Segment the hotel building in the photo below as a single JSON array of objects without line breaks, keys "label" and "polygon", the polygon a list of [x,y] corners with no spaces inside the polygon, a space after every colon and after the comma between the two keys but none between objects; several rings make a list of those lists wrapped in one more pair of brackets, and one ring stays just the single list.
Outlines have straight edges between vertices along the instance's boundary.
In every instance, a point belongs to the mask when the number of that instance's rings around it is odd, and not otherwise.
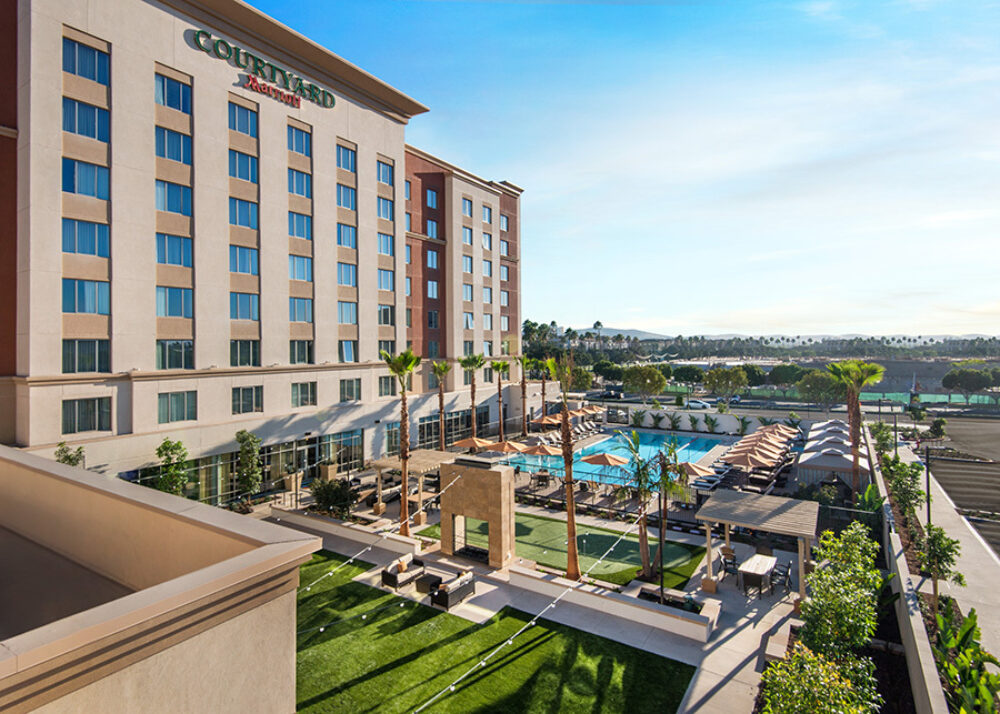
[{"label": "hotel building", "polygon": [[[235,432],[246,428],[262,438],[269,478],[330,459],[346,470],[399,448],[397,387],[378,355],[411,346],[425,361],[412,381],[411,432],[415,445],[436,446],[438,402],[431,362],[482,352],[496,356],[519,354],[520,192],[513,183],[488,181],[406,144],[406,122],[428,108],[239,0],[88,0],[22,0],[2,5],[0,54],[16,71],[16,89],[0,98],[0,287],[0,441],[48,455],[60,441],[85,447],[87,468],[132,479],[150,477],[156,448],[165,437],[182,441],[195,461],[188,495],[214,503],[227,499]],[[468,376],[456,365],[446,380],[447,437],[460,439],[472,426]],[[484,428],[495,427],[501,411],[489,369],[477,374],[477,417]],[[503,411],[512,424],[520,421],[520,386],[506,386]],[[509,378],[521,379],[515,363]]]}]

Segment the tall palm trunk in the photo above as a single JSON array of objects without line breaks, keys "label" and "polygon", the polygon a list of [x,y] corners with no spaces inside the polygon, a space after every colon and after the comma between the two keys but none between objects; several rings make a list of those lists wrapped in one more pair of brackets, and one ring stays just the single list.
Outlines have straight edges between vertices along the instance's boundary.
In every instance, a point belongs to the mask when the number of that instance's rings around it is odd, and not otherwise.
[{"label": "tall palm trunk", "polygon": [[856,504],[860,491],[860,452],[861,424],[860,395],[849,389],[848,396],[848,402],[852,455],[852,501]]},{"label": "tall palm trunk", "polygon": [[546,408],[546,389],[547,379],[544,373],[542,379],[541,396],[542,412],[541,416],[543,417],[547,415]]},{"label": "tall palm trunk", "polygon": [[473,371],[470,386],[470,393],[472,417],[472,437],[476,439],[478,435],[477,426],[476,391],[476,380],[475,371]]},{"label": "tall palm trunk", "polygon": [[439,409],[439,449],[444,452],[446,448],[445,441],[445,431],[444,390],[444,382],[442,378],[438,383]]},{"label": "tall palm trunk", "polygon": [[498,371],[497,381],[498,401],[499,438],[499,441],[504,441],[504,417],[503,408],[502,385],[502,374]]},{"label": "tall palm trunk", "polygon": [[575,516],[574,484],[572,476],[573,453],[568,404],[564,401],[563,406],[561,430],[564,467],[564,477],[567,523],[567,562],[566,577],[571,580],[579,580],[581,576],[579,565]]},{"label": "tall palm trunk", "polygon": [[[652,572],[651,566],[651,562],[645,505],[641,503],[640,505],[641,511],[639,527],[639,541],[640,555],[642,566],[642,576],[646,578],[650,577]],[[642,494],[640,490],[640,501],[642,498]]]},{"label": "tall palm trunk", "polygon": [[521,372],[521,390],[522,412],[522,434],[525,438],[528,432],[527,429],[526,395],[526,370],[522,365]]},{"label": "tall palm trunk", "polygon": [[401,422],[400,447],[401,481],[400,529],[399,534],[405,537],[410,536],[408,506],[408,473],[409,439],[408,409],[405,388],[401,388],[400,396],[401,402],[400,408]]}]

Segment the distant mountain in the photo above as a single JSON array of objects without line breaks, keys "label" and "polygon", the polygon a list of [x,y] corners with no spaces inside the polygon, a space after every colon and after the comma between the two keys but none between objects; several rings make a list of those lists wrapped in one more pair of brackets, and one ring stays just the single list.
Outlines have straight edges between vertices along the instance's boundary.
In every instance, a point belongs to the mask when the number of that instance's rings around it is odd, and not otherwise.
[{"label": "distant mountain", "polygon": [[[852,339],[863,338],[872,336],[860,333],[840,334],[804,334],[800,335],[778,334],[756,335],[740,333],[704,334],[698,333],[701,337],[718,340],[741,338],[790,338],[797,344],[801,344],[812,338],[813,343],[829,339]],[[620,334],[628,338],[636,337],[641,340],[672,339],[677,335],[665,335],[642,330],[610,327],[603,327],[600,332],[606,339]],[[937,341],[941,341],[982,338],[987,339],[992,335],[980,334],[951,335],[947,334],[935,334],[931,335],[920,335],[921,342],[931,338]],[[900,333],[888,335],[876,335],[876,337],[894,338],[899,337],[916,337],[916,335],[908,335]],[[596,332],[591,326],[582,328],[574,328],[579,335],[587,332]],[[693,336],[686,333],[685,337]]]},{"label": "distant mountain", "polygon": [[[668,339],[676,336],[668,336],[635,329],[621,329],[610,327],[605,327],[600,330],[600,334],[606,338],[610,338],[620,334],[627,338],[631,338],[636,337],[641,340],[654,339]],[[596,333],[592,326],[585,328],[574,328],[577,333],[581,335],[586,332]]]}]

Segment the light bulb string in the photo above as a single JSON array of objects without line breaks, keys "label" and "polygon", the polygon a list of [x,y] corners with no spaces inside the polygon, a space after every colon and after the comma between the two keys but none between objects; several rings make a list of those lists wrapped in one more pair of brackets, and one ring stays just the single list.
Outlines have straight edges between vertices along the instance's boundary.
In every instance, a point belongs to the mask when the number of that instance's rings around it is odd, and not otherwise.
[{"label": "light bulb string", "polygon": [[297,631],[296,635],[299,636],[317,631],[323,632],[328,628],[333,626],[343,624],[358,619],[366,620],[369,616],[385,610],[397,608],[403,608],[408,603],[416,605],[415,601],[404,601],[403,602],[393,603],[368,610],[368,611],[347,617],[337,619],[325,624],[312,627]]}]

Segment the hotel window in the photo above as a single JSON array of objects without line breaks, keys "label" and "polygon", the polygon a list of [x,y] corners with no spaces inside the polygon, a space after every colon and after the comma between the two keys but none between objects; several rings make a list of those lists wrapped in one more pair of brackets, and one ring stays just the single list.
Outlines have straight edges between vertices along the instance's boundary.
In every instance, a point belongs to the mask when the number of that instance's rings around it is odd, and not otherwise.
[{"label": "hotel window", "polygon": [[308,240],[312,240],[312,217],[308,215],[289,211],[288,217],[289,223],[289,236],[303,238]]},{"label": "hotel window", "polygon": [[410,200],[411,182],[408,180],[404,180],[404,197],[406,200]]},{"label": "hotel window", "polygon": [[337,230],[337,245],[345,247],[355,249],[357,248],[357,230],[355,226],[346,224],[338,223]]},{"label": "hotel window", "polygon": [[62,373],[73,373],[110,372],[109,339],[63,339],[62,344]]},{"label": "hotel window", "polygon": [[473,258],[470,256],[462,256],[463,272],[471,274],[473,271]]},{"label": "hotel window", "polygon": [[313,320],[312,312],[313,302],[311,298],[295,298],[293,297],[289,299],[289,321],[294,322],[311,323]]},{"label": "hotel window", "polygon": [[509,220],[507,215],[501,213],[499,217],[499,224],[500,230],[505,232],[509,230]]},{"label": "hotel window", "polygon": [[499,275],[501,281],[509,281],[509,268],[505,265],[501,265],[499,269]]},{"label": "hotel window", "polygon": [[109,54],[67,38],[63,38],[63,71],[86,78],[104,85],[109,85],[110,81],[109,64]]},{"label": "hotel window", "polygon": [[229,199],[229,225],[240,226],[254,229],[258,229],[258,205],[257,203],[231,197]]},{"label": "hotel window", "polygon": [[483,354],[486,356],[493,356],[493,342],[489,340],[483,341]]},{"label": "hotel window", "polygon": [[484,205],[482,208],[482,220],[484,223],[491,224],[492,222],[492,211],[491,207]]},{"label": "hotel window", "polygon": [[230,365],[235,367],[248,366],[260,366],[260,340],[230,340]]},{"label": "hotel window", "polygon": [[510,245],[508,241],[504,240],[500,240],[500,256],[509,256]]},{"label": "hotel window", "polygon": [[338,285],[352,287],[357,287],[357,265],[346,263],[338,263]]},{"label": "hotel window", "polygon": [[492,234],[484,232],[482,235],[482,242],[484,250],[492,250]]},{"label": "hotel window", "polygon": [[230,245],[230,272],[254,275],[259,275],[258,254],[258,250],[240,246]]},{"label": "hotel window", "polygon": [[63,218],[62,223],[62,252],[92,255],[105,258],[109,256],[109,225]]},{"label": "hotel window", "polygon": [[394,256],[394,237],[391,235],[383,233],[377,233],[377,242],[378,244],[377,249],[379,254],[390,256]]},{"label": "hotel window", "polygon": [[485,313],[483,316],[483,329],[489,331],[493,329],[493,315],[490,313]]},{"label": "hotel window", "polygon": [[338,301],[338,320],[339,324],[357,325],[357,303],[349,301]]},{"label": "hotel window", "polygon": [[338,344],[338,358],[340,363],[353,363],[358,361],[357,348],[357,340],[340,340]]},{"label": "hotel window", "polygon": [[501,290],[500,293],[500,306],[509,306],[509,292]]},{"label": "hotel window", "polygon": [[156,286],[156,313],[158,317],[174,317],[189,318],[193,317],[193,289],[185,288]]},{"label": "hotel window", "polygon": [[468,301],[473,301],[473,284],[467,284],[463,284],[463,300]]},{"label": "hotel window", "polygon": [[306,156],[311,156],[311,134],[308,132],[293,126],[288,126],[287,130],[288,150]]},{"label": "hotel window", "polygon": [[[428,340],[428,347],[427,356],[432,359],[439,357],[439,345],[438,341],[434,340]],[[437,387],[436,383],[434,386]]]},{"label": "hotel window", "polygon": [[377,181],[384,184],[393,185],[393,166],[387,163],[381,161],[377,161]]},{"label": "hotel window", "polygon": [[382,269],[378,269],[377,280],[378,289],[383,290],[390,291],[394,290],[394,271]]},{"label": "hotel window", "polygon": [[462,227],[462,236],[463,244],[469,245],[473,245],[473,233],[472,228],[468,227]]},{"label": "hotel window", "polygon": [[311,175],[294,169],[288,168],[288,191],[290,193],[308,198],[312,198],[312,192]]},{"label": "hotel window", "polygon": [[411,278],[406,276],[405,281],[405,295],[410,296],[412,291],[411,284]]},{"label": "hotel window", "polygon": [[263,386],[251,386],[249,387],[236,387],[232,388],[232,414],[236,415],[263,411]]},{"label": "hotel window", "polygon": [[395,306],[388,304],[379,304],[377,308],[377,325],[395,326]]},{"label": "hotel window", "polygon": [[438,238],[438,225],[437,221],[430,219],[426,219],[426,235],[431,238]]},{"label": "hotel window", "polygon": [[180,392],[162,393],[158,395],[158,423],[162,424],[181,421],[192,421],[197,420],[197,392],[193,390]]},{"label": "hotel window", "polygon": [[156,340],[156,369],[194,369],[193,350],[193,340]]},{"label": "hotel window", "polygon": [[314,344],[312,340],[290,340],[289,360],[290,364],[314,364]]},{"label": "hotel window", "polygon": [[356,152],[348,147],[337,145],[337,167],[353,173],[356,171]]},{"label": "hotel window", "polygon": [[405,308],[405,326],[408,328],[412,327],[412,308]]},{"label": "hotel window", "polygon": [[472,355],[474,351],[474,342],[470,340],[463,341],[463,355],[468,356]]},{"label": "hotel window", "polygon": [[492,277],[492,269],[493,265],[492,261],[488,260],[483,260],[483,273],[484,277]]},{"label": "hotel window", "polygon": [[[188,165],[192,164],[191,136],[157,126],[155,130],[156,156]],[[232,155],[234,152],[230,151],[230,175],[233,176],[233,159]],[[256,161],[254,157],[254,172],[256,176]]]},{"label": "hotel window", "polygon": [[474,312],[464,312],[463,315],[464,325],[464,329],[474,329]]},{"label": "hotel window", "polygon": [[428,250],[426,254],[427,267],[433,269],[438,269],[438,259],[439,255],[437,250]]},{"label": "hotel window", "polygon": [[189,114],[191,113],[191,87],[179,81],[156,73],[155,78],[155,103]]},{"label": "hotel window", "polygon": [[406,265],[411,263],[411,246],[406,244],[405,249],[405,261]]},{"label": "hotel window", "polygon": [[231,149],[229,151],[229,175],[230,177],[254,183],[258,183],[258,159],[253,156]]},{"label": "hotel window", "polygon": [[439,329],[439,314],[438,310],[427,310],[427,325],[428,329]]},{"label": "hotel window", "polygon": [[190,187],[164,181],[157,180],[155,185],[156,191],[156,209],[160,211],[175,213],[187,216],[191,216],[191,191]]},{"label": "hotel window", "polygon": [[228,106],[229,120],[229,129],[256,138],[258,134],[257,116],[257,112],[234,103],[230,102]]},{"label": "hotel window", "polygon": [[361,399],[361,382],[360,378],[355,378],[351,379],[340,379],[340,402],[357,401]]},{"label": "hotel window", "polygon": [[63,278],[62,283],[63,291],[62,300],[64,313],[82,313],[107,315],[110,311],[110,283],[105,281],[78,280]]},{"label": "hotel window", "polygon": [[396,351],[394,346],[396,345],[395,340],[379,340],[378,344],[379,356],[383,351],[391,355],[395,355]]},{"label": "hotel window", "polygon": [[377,216],[380,218],[391,221],[393,220],[394,212],[393,201],[382,197],[378,197],[377,202]]},{"label": "hotel window", "polygon": [[311,282],[313,279],[313,261],[310,257],[295,255],[289,255],[289,280],[298,280]]},{"label": "hotel window", "polygon": [[432,189],[426,189],[426,203],[427,207],[432,208],[438,208],[438,198],[437,191]]},{"label": "hotel window", "polygon": [[474,372],[473,370],[464,370],[463,379],[465,386],[469,386],[472,381],[472,376]]},{"label": "hotel window", "polygon": [[62,188],[64,192],[94,197],[103,200],[108,200],[109,194],[110,173],[109,168],[67,158],[62,159]]},{"label": "hotel window", "polygon": [[391,376],[379,376],[379,396],[396,396],[396,377],[389,375]]},{"label": "hotel window", "polygon": [[509,331],[509,315],[500,315],[500,327],[501,331],[505,332]]},{"label": "hotel window", "polygon": [[412,216],[408,211],[405,215],[405,229],[410,232],[411,228]]},{"label": "hotel window", "polygon": [[493,379],[493,371],[491,367],[485,367],[483,371],[483,379],[486,384],[491,383]]},{"label": "hotel window", "polygon": [[356,210],[356,192],[354,188],[341,184],[337,184],[337,206],[352,210]]},{"label": "hotel window", "polygon": [[111,397],[106,397],[97,398],[68,400],[62,400],[62,434],[70,434],[94,431],[111,431]]},{"label": "hotel window", "polygon": [[[63,130],[68,132],[95,139],[102,142],[109,142],[109,112],[105,109],[64,97],[63,102]],[[190,157],[190,142],[188,145]],[[186,163],[191,163],[189,159]]]},{"label": "hotel window", "polygon": [[471,218],[473,214],[473,203],[470,199],[464,198],[462,200],[462,215],[466,216]]},{"label": "hotel window", "polygon": [[291,406],[295,408],[307,406],[315,406],[317,402],[316,397],[316,392],[317,382],[305,382],[301,383],[291,383]]},{"label": "hotel window", "polygon": [[430,299],[438,299],[438,282],[429,280],[427,283],[427,297]]},{"label": "hotel window", "polygon": [[259,294],[230,292],[230,319],[239,320],[259,320]]}]

